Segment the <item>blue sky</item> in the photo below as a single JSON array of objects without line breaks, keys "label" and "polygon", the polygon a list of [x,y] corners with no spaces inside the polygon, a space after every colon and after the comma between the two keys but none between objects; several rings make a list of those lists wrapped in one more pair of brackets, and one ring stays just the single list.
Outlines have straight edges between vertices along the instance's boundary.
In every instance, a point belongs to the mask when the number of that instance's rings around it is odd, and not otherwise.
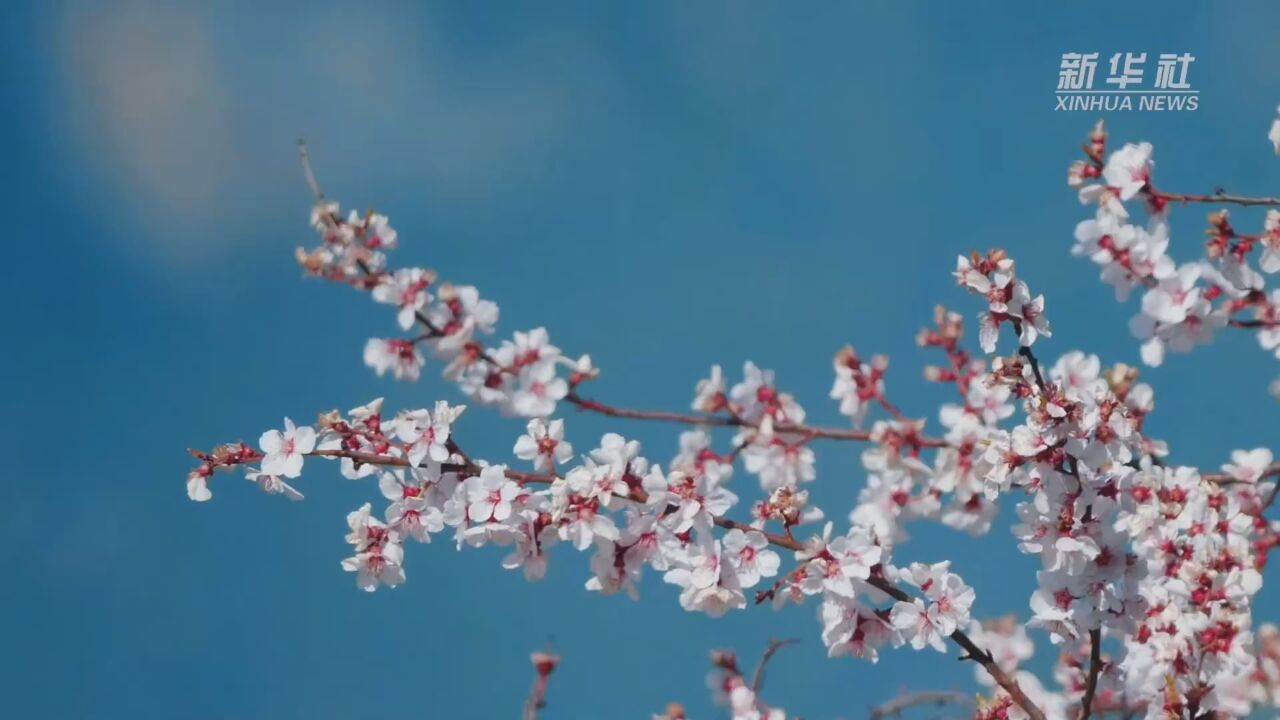
[{"label": "blue sky", "polygon": [[[498,567],[498,551],[458,554],[446,543],[410,548],[406,587],[366,596],[342,572],[344,513],[377,493],[326,468],[304,477],[305,504],[289,504],[228,477],[202,507],[185,499],[186,448],[255,436],[287,414],[299,420],[386,394],[391,408],[457,397],[434,373],[411,387],[373,378],[360,364],[363,339],[393,331],[389,314],[352,292],[299,279],[291,248],[311,241],[293,140],[308,137],[325,190],[343,203],[385,211],[401,232],[400,262],[429,265],[499,301],[506,332],[545,324],[561,348],[590,353],[605,372],[594,392],[619,404],[679,408],[712,362],[736,369],[745,358],[773,368],[819,423],[840,421],[827,397],[831,353],[843,343],[891,355],[890,396],[909,413],[933,417],[946,392],[917,382],[924,361],[912,338],[938,301],[970,314],[976,308],[947,278],[957,252],[1004,245],[1047,305],[1055,329],[1046,356],[1083,346],[1110,361],[1137,362],[1126,318],[1090,265],[1069,258],[1071,228],[1084,216],[1063,178],[1094,116],[1052,112],[1058,62],[1063,51],[1193,52],[1198,113],[1108,115],[1113,140],[1153,140],[1161,186],[1182,191],[1276,192],[1280,166],[1263,137],[1280,92],[1274,36],[1280,8],[1260,3],[1119,8],[883,4],[555,3],[542,6],[301,4],[22,3],[7,10],[1,131],[10,141],[3,196],[15,220],[3,269],[10,351],[0,355],[7,397],[0,446],[10,461],[0,491],[0,568],[8,582],[0,620],[0,704],[11,717],[513,717],[532,677],[526,655],[552,637],[565,662],[553,680],[546,718],[641,717],[679,699],[698,717],[714,717],[703,684],[708,648],[732,646],[752,663],[770,637],[800,637],[771,667],[765,697],[809,718],[854,717],[901,688],[973,688],[971,668],[934,654],[889,652],[879,665],[824,658],[813,608],[751,609],[718,621],[681,612],[669,587],[647,582],[641,603],[585,593],[586,558],[559,554],[546,581],[531,585]],[[1217,344],[1143,374],[1158,392],[1151,432],[1170,441],[1176,462],[1217,465],[1232,448],[1273,445],[1277,406],[1263,391],[1277,368],[1246,336],[1224,336]],[[979,614],[1025,613],[1034,561],[1018,555],[1007,530],[1008,507],[997,530],[980,541],[924,526],[896,554],[901,561],[949,558],[979,593]],[[854,447],[822,446],[815,498],[842,519],[863,482]],[[569,416],[570,439],[586,448],[607,428],[629,434],[665,463],[677,430]],[[458,429],[472,453],[505,459],[520,425],[474,411]],[[1197,254],[1203,212],[1193,207],[1173,214],[1175,256]]]}]

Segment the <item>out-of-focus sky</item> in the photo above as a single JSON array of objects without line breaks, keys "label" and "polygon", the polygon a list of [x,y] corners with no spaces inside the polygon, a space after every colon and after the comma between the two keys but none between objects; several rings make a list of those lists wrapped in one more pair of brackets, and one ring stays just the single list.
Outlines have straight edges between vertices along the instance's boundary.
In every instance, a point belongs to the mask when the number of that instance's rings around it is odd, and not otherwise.
[{"label": "out-of-focus sky", "polygon": [[[704,685],[708,648],[735,647],[750,666],[771,636],[801,638],[772,664],[764,697],[808,718],[855,717],[902,688],[974,689],[971,667],[932,653],[888,652],[878,665],[824,658],[813,605],[777,612],[755,607],[718,621],[680,611],[672,588],[650,578],[640,603],[586,593],[586,557],[558,552],[547,580],[533,585],[499,568],[500,551],[456,553],[448,542],[409,547],[407,586],[366,596],[341,569],[345,513],[377,493],[320,465],[303,477],[306,503],[290,504],[225,475],[206,506],[185,499],[186,448],[257,436],[262,430],[385,395],[391,409],[458,397],[431,368],[418,386],[376,379],[361,366],[363,340],[394,332],[390,313],[349,290],[300,280],[291,249],[311,240],[294,139],[307,137],[325,190],[347,204],[386,211],[400,231],[399,263],[436,266],[445,278],[474,283],[502,305],[504,332],[545,324],[563,349],[591,353],[605,373],[593,392],[619,404],[680,409],[712,362],[735,372],[745,358],[773,368],[819,423],[841,422],[827,396],[831,353],[845,342],[893,357],[887,386],[897,404],[934,422],[946,390],[923,386],[913,336],[939,301],[970,314],[978,308],[948,278],[956,253],[996,245],[1009,248],[1055,324],[1046,357],[1083,346],[1110,362],[1138,360],[1121,308],[1087,263],[1069,258],[1072,227],[1085,213],[1065,186],[1065,171],[1095,116],[1052,111],[1062,52],[1193,52],[1196,113],[1115,113],[1107,117],[1114,141],[1153,140],[1161,186],[1184,191],[1280,192],[1280,164],[1264,138],[1280,92],[1275,33],[1280,11],[1274,4],[1097,6],[781,3],[346,4],[312,3],[21,3],[8,7],[3,32],[6,240],[3,471],[0,487],[0,715],[48,718],[514,717],[532,676],[526,655],[553,637],[564,662],[551,688],[545,718],[643,717],[678,699],[698,718],[716,717]],[[1247,336],[1225,336],[1215,345],[1143,373],[1158,391],[1150,432],[1170,441],[1174,461],[1215,466],[1235,447],[1274,446],[1277,405],[1264,391],[1278,368]],[[1015,550],[1005,511],[993,534],[980,540],[919,526],[898,561],[947,559],[978,591],[978,615],[1026,614],[1034,561]],[[841,522],[864,481],[854,446],[821,446],[814,498]],[[570,440],[585,450],[608,428],[644,441],[647,455],[666,463],[678,428],[610,423],[569,415]],[[457,429],[472,453],[504,461],[521,424],[474,410]],[[1174,256],[1198,254],[1202,208],[1174,211]],[[1041,666],[1053,652],[1040,635]]]}]

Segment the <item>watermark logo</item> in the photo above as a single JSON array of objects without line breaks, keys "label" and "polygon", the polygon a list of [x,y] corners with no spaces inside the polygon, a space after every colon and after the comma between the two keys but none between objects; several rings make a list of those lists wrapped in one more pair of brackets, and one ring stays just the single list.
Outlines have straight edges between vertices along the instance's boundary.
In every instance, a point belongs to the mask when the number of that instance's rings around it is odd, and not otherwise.
[{"label": "watermark logo", "polygon": [[1148,75],[1148,53],[1118,52],[1111,55],[1108,61],[1103,61],[1104,71],[1099,75],[1100,52],[1078,53],[1062,53],[1055,99],[1055,111],[1150,111],[1163,112],[1196,111],[1199,106],[1199,91],[1193,87],[1189,79],[1190,70],[1196,58],[1189,53],[1161,53],[1155,57],[1154,73]]}]

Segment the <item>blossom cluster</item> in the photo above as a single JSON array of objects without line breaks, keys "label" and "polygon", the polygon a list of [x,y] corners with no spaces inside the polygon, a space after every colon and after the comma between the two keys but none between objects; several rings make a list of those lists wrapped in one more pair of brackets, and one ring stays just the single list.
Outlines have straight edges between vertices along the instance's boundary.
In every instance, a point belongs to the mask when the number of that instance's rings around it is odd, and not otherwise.
[{"label": "blossom cluster", "polygon": [[313,250],[297,250],[298,261],[307,273],[369,291],[374,301],[395,307],[398,327],[405,332],[415,328],[421,332],[409,337],[371,338],[364,347],[364,362],[380,376],[389,373],[398,380],[417,381],[420,376],[427,348],[444,363],[443,373],[472,401],[501,408],[502,413],[527,417],[549,417],[574,384],[595,374],[588,355],[571,360],[552,344],[545,327],[517,333],[495,346],[486,346],[479,338],[495,333],[500,311],[496,303],[482,298],[475,286],[437,282],[437,272],[424,268],[388,269],[386,251],[395,247],[397,234],[384,216],[372,212],[362,216],[353,211],[343,218],[337,203],[322,201],[312,211],[311,221],[321,240]]},{"label": "blossom cluster", "polygon": [[[560,421],[531,420],[514,445],[514,453],[549,472],[531,473],[468,459],[453,440],[453,426],[465,409],[440,402],[433,408],[404,411],[383,420],[381,398],[345,413],[322,413],[315,428],[285,421],[286,430],[263,433],[257,450],[240,443],[199,455],[204,462],[189,475],[188,488],[192,500],[209,500],[208,480],[216,469],[241,468],[267,490],[300,475],[306,457],[340,461],[340,473],[351,480],[374,476],[387,505],[377,513],[368,502],[347,517],[353,555],[342,562],[363,590],[404,582],[404,543],[430,541],[434,535],[449,531],[458,549],[493,544],[511,549],[502,564],[536,580],[545,574],[549,549],[561,543],[591,554],[587,590],[636,596],[645,569],[661,572],[664,581],[677,586],[682,607],[715,615],[747,606],[747,591],[779,573],[781,559],[762,527],[775,519],[789,530],[822,517],[819,510],[805,507],[804,493],[793,484],[760,483],[771,493],[751,525],[725,519],[739,499],[727,486],[733,466],[708,449],[704,431],[687,432],[668,473],[639,454],[639,444],[611,433],[562,473],[572,454]],[[895,569],[872,531],[856,526],[835,539],[830,525],[793,552],[799,564],[777,597],[821,595],[825,637],[834,654],[871,654],[883,643],[941,646],[941,639],[968,621],[973,592],[944,563]],[[923,598],[880,611],[858,599],[884,600],[884,592],[873,585],[873,576],[880,581],[899,579],[920,589]]]},{"label": "blossom cluster", "polygon": [[1039,337],[1051,336],[1048,322],[1044,315],[1044,299],[1043,295],[1033,297],[1026,282],[1016,277],[1014,261],[1001,250],[992,250],[985,257],[973,252],[972,257],[958,256],[955,275],[959,284],[974,293],[982,296],[988,301],[988,309],[979,316],[979,342],[985,353],[994,352],[1002,323],[1011,323],[1023,347],[1031,347]]},{"label": "blossom cluster", "polygon": [[1046,629],[1055,643],[1100,642],[1104,634],[1124,639],[1125,655],[1117,664],[1130,697],[1164,696],[1165,704],[1148,708],[1149,718],[1175,714],[1191,704],[1206,710],[1222,706],[1212,690],[1220,681],[1251,669],[1251,599],[1261,586],[1253,549],[1254,535],[1271,533],[1260,514],[1263,501],[1256,482],[1271,465],[1267,452],[1240,453],[1230,468],[1240,485],[1228,493],[1221,484],[1205,482],[1194,468],[1164,466],[1165,445],[1142,435],[1143,422],[1153,407],[1150,387],[1133,381],[1132,369],[1117,367],[1104,377],[1097,357],[1076,352],[1063,356],[1044,376],[1033,356],[997,357],[989,380],[1004,384],[1024,405],[1019,425],[989,434],[976,464],[989,498],[1017,489],[1028,498],[1017,503],[1018,523],[1013,529],[1021,550],[1041,558],[1028,626]]},{"label": "blossom cluster", "polygon": [[[958,258],[956,284],[982,298],[977,341],[988,358],[973,357],[963,346],[963,315],[939,307],[916,341],[946,360],[923,370],[926,381],[954,387],[957,400],[940,406],[938,437],[888,400],[888,358],[843,348],[834,355],[831,395],[849,427],[818,427],[772,372],[747,361],[735,382],[717,365],[695,386],[689,413],[624,410],[582,396],[583,384],[599,374],[588,355],[565,355],[540,327],[491,344],[500,311],[474,287],[440,282],[432,269],[390,267],[386,253],[398,245],[397,231],[378,213],[341,215],[338,204],[319,198],[310,218],[321,244],[297,255],[306,273],[367,291],[376,303],[393,306],[403,337],[369,339],[364,360],[377,374],[416,381],[430,354],[469,403],[525,418],[511,449],[517,464],[470,457],[456,432],[467,407],[444,402],[384,415],[382,399],[261,434],[256,447],[240,442],[198,452],[186,486],[191,500],[208,501],[215,472],[236,469],[266,492],[301,500],[297,485],[307,458],[337,461],[342,477],[376,483],[384,506],[366,503],[346,518],[351,555],[341,564],[367,592],[405,582],[405,546],[448,534],[458,550],[493,545],[507,549],[501,565],[534,581],[545,576],[552,548],[562,545],[587,555],[587,591],[636,597],[649,572],[674,586],[680,607],[714,616],[766,601],[815,604],[827,654],[876,660],[884,646],[945,650],[951,641],[980,665],[980,680],[992,688],[976,717],[1003,720],[1074,718],[1078,707],[1143,712],[1153,720],[1213,711],[1239,717],[1263,699],[1245,679],[1276,676],[1275,629],[1253,629],[1252,610],[1268,551],[1280,544],[1280,524],[1263,515],[1276,499],[1280,467],[1267,449],[1237,450],[1217,474],[1165,463],[1170,450],[1143,429],[1155,399],[1135,369],[1074,350],[1043,366],[1036,351],[1050,335],[1043,296],[1035,295],[1003,249]],[[1099,124],[1069,178],[1098,214],[1078,227],[1076,253],[1090,256],[1120,295],[1142,289],[1142,312],[1134,322],[1148,363],[1208,338],[1216,326],[1256,327],[1263,347],[1280,352],[1280,315],[1248,258],[1256,249],[1261,273],[1280,271],[1280,212],[1270,211],[1261,236],[1238,235],[1223,212],[1212,216],[1206,259],[1178,266],[1167,256],[1169,198],[1151,185],[1151,146],[1131,144],[1105,158],[1106,133]],[[1026,623],[981,623],[975,616],[976,593],[947,562],[893,562],[912,521],[931,520],[974,535],[988,533],[1002,501],[1014,504],[1017,548],[1040,561]],[[860,460],[867,477],[842,532],[809,497],[819,439],[864,442]],[[571,440],[559,410],[565,405],[613,417],[682,423],[671,460],[654,463],[634,441],[611,431],[590,445]],[[786,714],[764,704],[725,655],[713,681],[736,719],[774,720]],[[1021,666],[1034,652],[1027,629],[1042,630],[1061,651],[1052,690]],[[1145,200],[1151,220],[1142,228],[1129,222],[1129,201]],[[995,354],[1005,327],[1018,342],[1011,355]],[[754,487],[742,487],[739,469],[754,479]]]},{"label": "blossom cluster", "polygon": [[[1073,255],[1087,257],[1101,268],[1101,279],[1114,288],[1117,301],[1125,301],[1136,288],[1142,292],[1139,312],[1130,319],[1130,330],[1141,342],[1141,356],[1145,365],[1161,366],[1168,351],[1185,352],[1212,341],[1216,330],[1227,327],[1255,329],[1259,346],[1280,358],[1280,289],[1266,290],[1266,276],[1280,271],[1280,209],[1267,209],[1258,234],[1241,233],[1233,226],[1226,208],[1209,214],[1203,257],[1179,263],[1168,253],[1171,240],[1169,217],[1171,207],[1178,202],[1238,201],[1245,205],[1276,204],[1266,199],[1235,198],[1219,192],[1209,196],[1191,196],[1159,191],[1153,183],[1153,146],[1149,143],[1129,144],[1107,155],[1107,132],[1100,120],[1090,133],[1083,160],[1073,163],[1068,172],[1068,185],[1077,189],[1081,203],[1096,206],[1095,216],[1076,225]],[[1131,215],[1132,205],[1140,203],[1146,209],[1146,223],[1136,222]],[[1273,143],[1280,128],[1278,119],[1271,132]],[[1280,380],[1271,387],[1280,398]]]}]

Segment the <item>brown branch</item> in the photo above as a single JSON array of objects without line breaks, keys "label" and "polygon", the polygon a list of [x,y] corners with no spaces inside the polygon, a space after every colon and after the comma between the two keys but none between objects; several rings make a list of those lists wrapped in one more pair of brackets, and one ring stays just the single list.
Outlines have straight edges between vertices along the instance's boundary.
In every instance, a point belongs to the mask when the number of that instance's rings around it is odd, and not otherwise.
[{"label": "brown branch", "polygon": [[1044,391],[1047,386],[1042,374],[1039,361],[1029,346],[1020,346],[1018,353],[1028,361],[1032,368],[1034,377],[1040,389]]},{"label": "brown branch", "polygon": [[1239,328],[1271,328],[1280,325],[1280,322],[1276,321],[1255,319],[1251,320],[1229,319],[1227,322],[1228,326]]},{"label": "brown branch", "polygon": [[1102,668],[1101,651],[1101,629],[1094,629],[1089,632],[1091,646],[1090,655],[1090,663],[1082,701],[1081,720],[1089,720],[1092,712],[1092,707],[1097,688],[1098,680]]},{"label": "brown branch", "polygon": [[762,684],[764,675],[764,671],[767,665],[775,654],[783,647],[793,644],[797,644],[799,640],[795,638],[782,640],[770,639],[769,643],[754,671],[750,685],[751,690],[755,693],[758,693]]},{"label": "brown branch", "polygon": [[907,708],[924,705],[942,706],[948,704],[968,705],[970,700],[964,693],[944,691],[919,691],[921,692],[905,693],[894,699],[871,708],[869,715],[869,720],[881,720],[885,718],[898,716]]},{"label": "brown branch", "polygon": [[1033,375],[1038,387],[1042,392],[1046,391],[1047,386],[1042,373],[1040,363],[1030,346],[1022,345],[1021,343],[1022,323],[1018,320],[1014,319],[1012,322],[1012,327],[1019,342],[1018,354],[1029,363],[1033,371]]},{"label": "brown branch", "polygon": [[[759,427],[734,416],[724,416],[631,409],[614,406],[583,397],[572,391],[565,397],[566,401],[582,409],[611,417],[651,421],[670,422],[699,426],[755,428]],[[789,423],[774,424],[774,432],[799,434],[814,438],[841,440],[868,441],[872,438],[869,431],[851,428],[838,428]],[[948,446],[945,440],[924,436],[917,436],[919,447],[937,448]]]},{"label": "brown branch", "polygon": [[1244,206],[1280,206],[1280,198],[1270,197],[1252,197],[1229,194],[1219,191],[1212,194],[1185,194],[1161,191],[1152,189],[1147,194],[1153,197],[1172,202],[1189,203],[1217,203],[1234,204]]},{"label": "brown branch", "polygon": [[755,601],[757,605],[761,604],[767,600],[771,600],[776,596],[777,592],[804,572],[807,564],[799,563],[784,575],[777,579],[769,589],[756,592]]},{"label": "brown branch", "polygon": [[[962,660],[970,659],[979,663],[984,669],[1010,697],[1018,705],[1034,720],[1045,720],[1045,715],[1025,693],[1015,679],[999,667],[990,653],[981,649],[965,634],[958,629],[949,636],[959,646],[966,651],[966,655],[961,657]],[[895,586],[889,586],[896,594],[878,585],[875,585],[887,593],[905,601],[909,601],[909,597]]]}]

